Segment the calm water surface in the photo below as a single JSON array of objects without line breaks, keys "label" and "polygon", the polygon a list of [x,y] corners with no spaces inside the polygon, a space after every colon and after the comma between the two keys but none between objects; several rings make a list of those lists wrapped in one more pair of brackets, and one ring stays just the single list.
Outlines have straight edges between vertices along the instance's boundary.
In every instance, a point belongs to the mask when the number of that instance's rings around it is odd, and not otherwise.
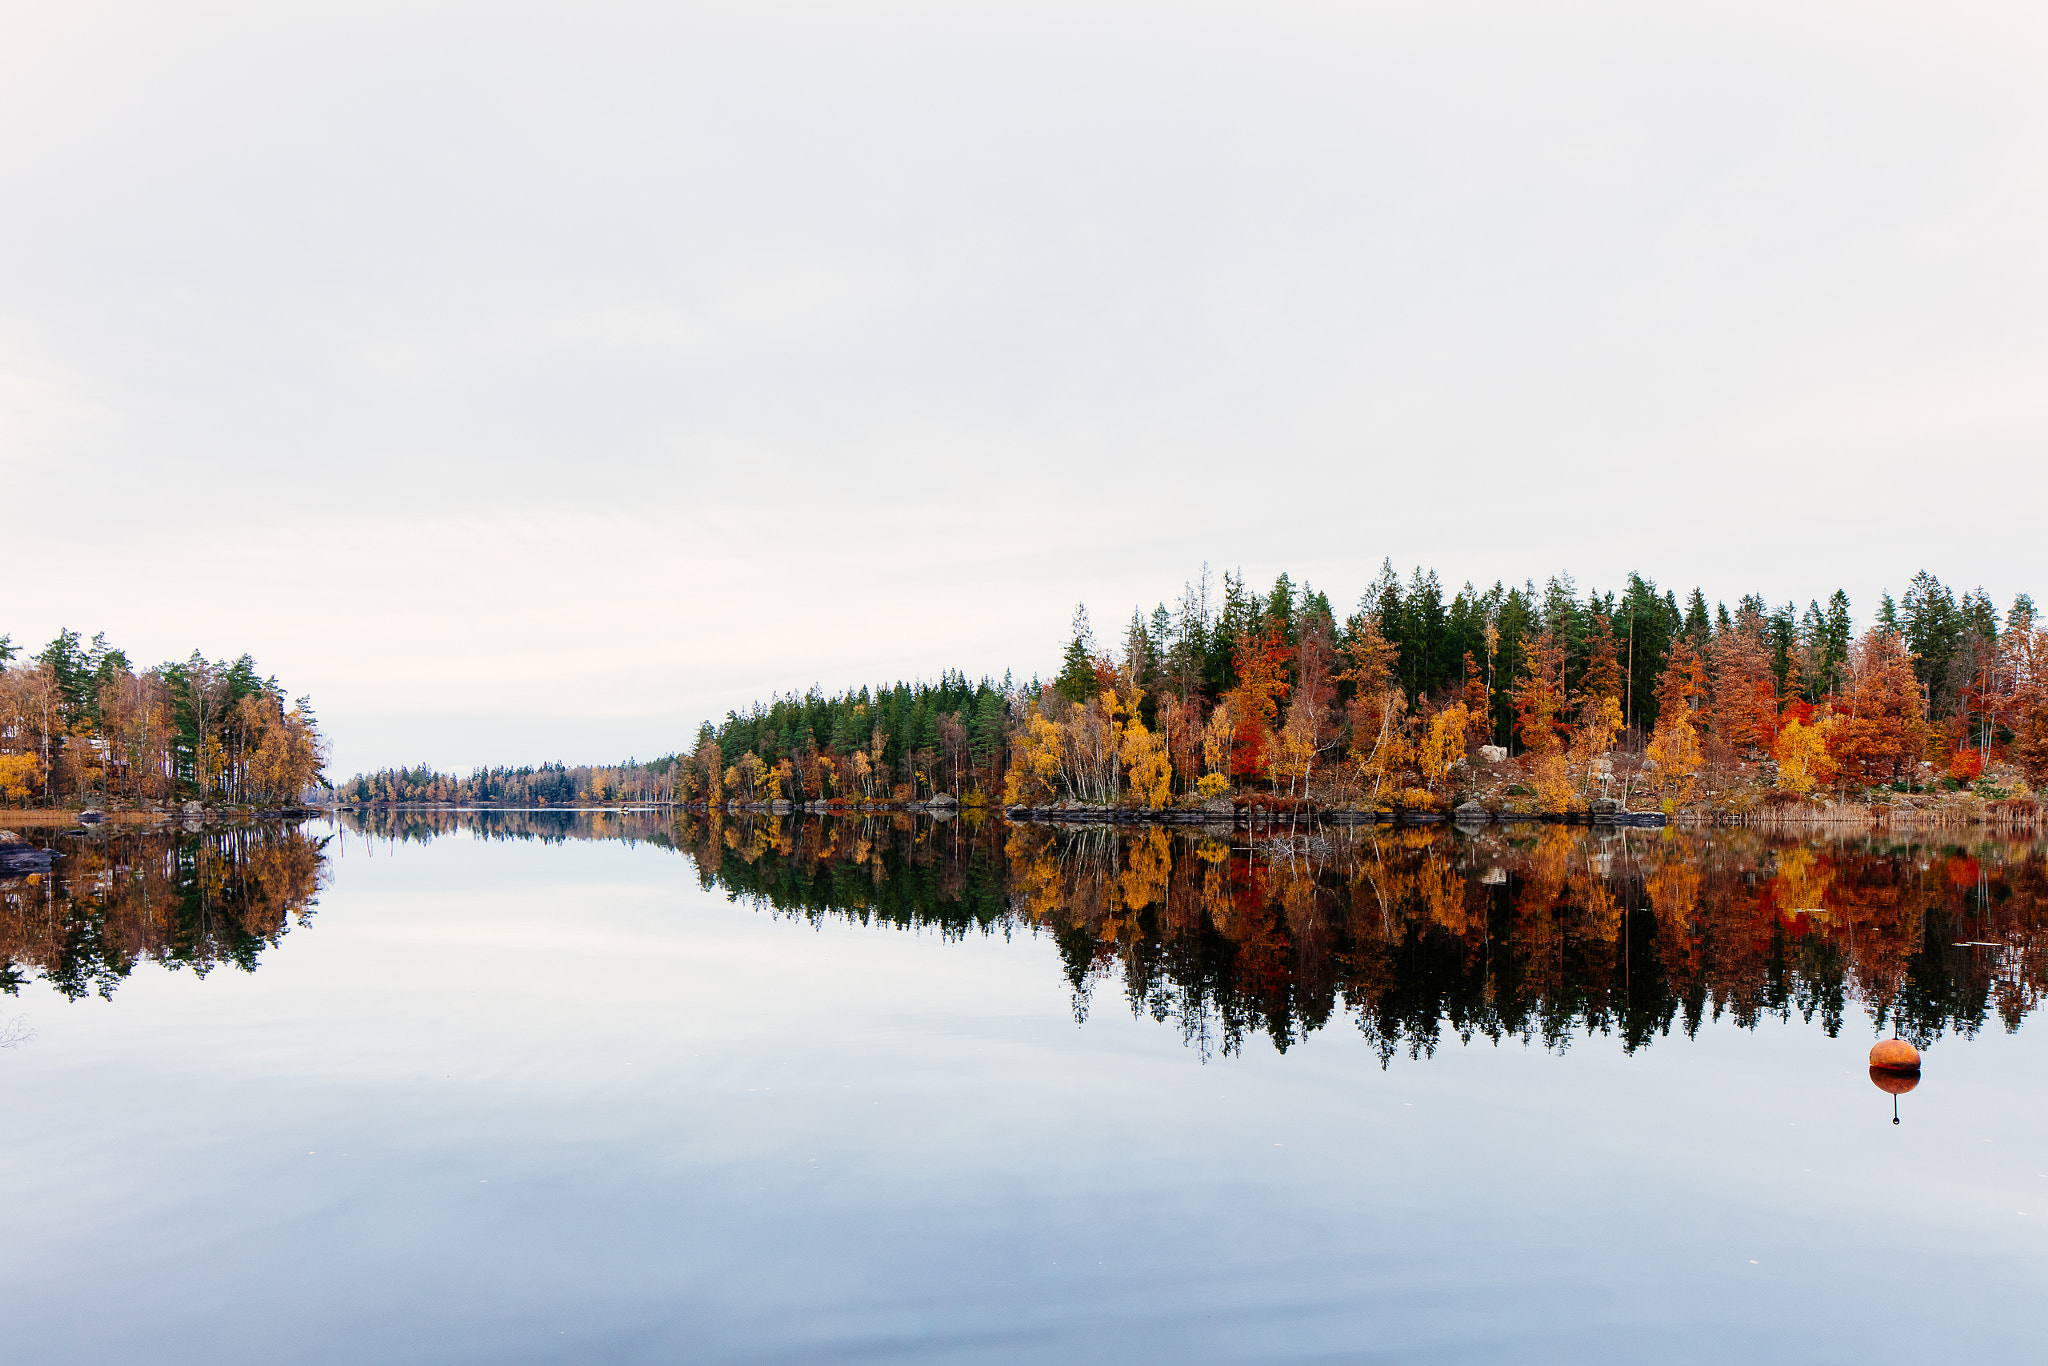
[{"label": "calm water surface", "polygon": [[[1130,836],[951,821],[671,823],[655,815],[390,816],[233,836],[63,836],[49,877],[0,881],[0,1087],[6,1360],[26,1362],[1547,1362],[2037,1362],[2048,1348],[2048,1057],[2034,1013],[2048,975],[2048,868],[2038,847],[1991,841],[1905,846],[1576,831],[1331,835],[1247,844],[1242,834]],[[1926,1048],[1926,1079],[1894,1106],[1864,1066],[1872,1038],[1897,1028]]]}]

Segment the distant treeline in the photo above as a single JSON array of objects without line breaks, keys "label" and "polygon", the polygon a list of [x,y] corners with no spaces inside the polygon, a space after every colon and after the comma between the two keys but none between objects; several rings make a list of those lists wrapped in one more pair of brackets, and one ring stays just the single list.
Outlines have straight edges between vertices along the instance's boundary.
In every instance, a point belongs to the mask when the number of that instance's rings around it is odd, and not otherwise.
[{"label": "distant treeline", "polygon": [[234,661],[209,661],[196,651],[187,659],[137,671],[125,654],[98,634],[86,645],[75,631],[64,630],[39,653],[24,661],[8,636],[0,636],[0,803],[49,805],[198,799],[268,804],[293,802],[319,781],[324,747],[308,698],[287,703],[285,691],[246,654]]},{"label": "distant treeline", "polygon": [[536,767],[479,769],[466,777],[439,773],[427,766],[360,775],[338,786],[342,799],[365,803],[398,802],[513,805],[656,803],[700,798],[713,788],[744,800],[798,793],[866,798],[897,797],[899,790],[956,795],[1000,788],[1013,685],[948,673],[936,684],[898,682],[828,697],[815,688],[701,726],[692,753],[609,767],[546,765]]},{"label": "distant treeline", "polygon": [[537,766],[479,768],[466,776],[439,773],[427,765],[360,774],[337,785],[336,793],[344,802],[524,806],[672,802],[677,761],[674,755],[644,763],[633,760],[610,766],[544,764]]}]

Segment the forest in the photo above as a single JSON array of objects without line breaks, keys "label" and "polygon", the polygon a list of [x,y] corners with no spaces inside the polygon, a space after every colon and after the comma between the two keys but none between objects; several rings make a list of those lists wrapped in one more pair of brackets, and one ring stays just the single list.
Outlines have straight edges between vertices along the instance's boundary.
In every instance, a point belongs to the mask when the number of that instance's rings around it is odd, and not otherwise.
[{"label": "forest", "polygon": [[190,801],[277,806],[296,802],[319,781],[325,747],[309,701],[289,701],[274,677],[265,677],[247,654],[231,661],[209,661],[196,650],[188,659],[137,670],[125,653],[97,634],[86,644],[75,631],[64,630],[40,652],[25,660],[9,636],[0,636],[0,805],[100,807]]},{"label": "forest", "polygon": [[522,807],[665,804],[676,800],[677,758],[670,756],[645,763],[630,759],[620,765],[569,765],[554,763],[533,766],[480,768],[466,776],[440,773],[427,764],[360,774],[337,785],[336,794],[341,801],[359,804],[407,804]]},{"label": "forest", "polygon": [[708,772],[733,799],[770,800],[799,792],[868,801],[896,799],[904,792],[967,794],[1000,779],[1015,689],[1010,680],[973,682],[949,672],[936,685],[895,683],[827,697],[817,689],[729,715],[722,725],[701,725],[691,753],[620,765],[481,768],[466,776],[438,773],[428,765],[359,775],[338,785],[341,799],[354,802],[524,806],[671,803],[705,798]]},{"label": "forest", "polygon": [[1417,568],[1404,583],[1389,562],[1341,621],[1327,594],[1283,575],[1263,595],[1230,573],[1214,593],[1206,567],[1174,605],[1134,614],[1115,641],[1099,641],[1084,607],[1076,609],[1058,674],[1021,687],[947,677],[939,684],[776,699],[701,730],[673,783],[680,798],[706,801],[926,799],[947,794],[964,803],[1142,805],[1238,800],[1442,810],[1470,784],[1480,757],[1506,765],[1507,789],[1538,810],[1566,810],[1613,774],[1616,754],[1648,795],[1678,805],[1758,780],[1789,796],[1977,785],[1988,797],[2017,799],[2048,777],[2048,640],[2025,593],[2001,612],[1982,591],[1957,593],[1923,570],[1858,633],[1846,594],[1772,607],[1760,594],[1710,606],[1697,588],[1685,600],[1636,574],[1618,591],[1580,593],[1569,576],[1446,593],[1436,573]]},{"label": "forest", "polygon": [[1172,604],[1137,613],[1106,641],[1077,607],[1057,673],[1025,683],[947,672],[938,680],[779,695],[700,727],[688,753],[610,767],[491,768],[460,777],[422,766],[357,776],[339,789],[349,801],[471,804],[956,802],[965,806],[1339,805],[1436,812],[1473,797],[1532,813],[1571,810],[1617,785],[1668,810],[1760,790],[1779,802],[1946,788],[2021,803],[2048,777],[2048,638],[2026,593],[2000,609],[1982,590],[1958,592],[1923,570],[1857,628],[1846,593],[1772,606],[1761,594],[1711,606],[1698,588],[1684,598],[1635,573],[1618,590],[1581,592],[1569,575],[1448,592],[1435,572],[1417,568],[1404,581],[1388,562],[1342,618],[1327,593],[1283,574],[1263,593],[1232,572],[1214,583],[1206,566]]}]

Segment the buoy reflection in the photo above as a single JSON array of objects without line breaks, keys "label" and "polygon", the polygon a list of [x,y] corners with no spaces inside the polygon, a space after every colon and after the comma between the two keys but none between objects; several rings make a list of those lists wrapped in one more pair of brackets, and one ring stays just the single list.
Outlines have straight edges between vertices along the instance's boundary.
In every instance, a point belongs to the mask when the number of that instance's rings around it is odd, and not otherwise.
[{"label": "buoy reflection", "polygon": [[1894,1101],[1894,1125],[1900,1124],[1896,1098],[1915,1089],[1921,1083],[1917,1069],[1911,1071],[1874,1065],[1869,1068],[1870,1080],[1878,1089],[1891,1095]]}]

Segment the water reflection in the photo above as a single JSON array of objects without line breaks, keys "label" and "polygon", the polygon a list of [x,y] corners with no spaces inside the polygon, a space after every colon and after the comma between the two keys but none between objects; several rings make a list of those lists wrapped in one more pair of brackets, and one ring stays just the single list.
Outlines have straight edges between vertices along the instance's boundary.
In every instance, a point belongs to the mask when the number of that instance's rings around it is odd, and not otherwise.
[{"label": "water reflection", "polygon": [[667,811],[651,808],[588,809],[568,808],[411,808],[361,807],[341,811],[342,827],[349,833],[385,841],[427,843],[433,839],[461,832],[483,839],[553,843],[594,840],[619,840],[629,845],[644,842],[675,848],[674,828]]},{"label": "water reflection", "polygon": [[325,840],[290,826],[271,825],[210,832],[110,829],[30,840],[53,855],[46,871],[0,879],[0,987],[14,995],[26,981],[42,978],[72,1000],[94,994],[108,998],[139,962],[150,961],[203,974],[222,963],[253,971],[261,952],[310,915],[323,879]]},{"label": "water reflection", "polygon": [[[1261,1035],[1283,1051],[1316,1029],[1357,1027],[1387,1061],[1430,1056],[1447,1038],[1521,1041],[1559,1050],[1590,1036],[1612,1037],[1627,1052],[1724,1017],[1744,1026],[1795,1018],[1837,1035],[1853,1016],[1926,1047],[1945,1035],[2018,1028],[2048,987],[2048,865],[2041,844],[1992,838],[1948,845],[1790,839],[1749,830],[1644,831],[1555,826],[1460,831],[1369,827],[1250,842],[1240,832],[1011,825],[998,818],[700,816],[652,810],[379,810],[343,813],[343,837],[420,842],[459,832],[485,840],[643,842],[687,853],[703,886],[778,916],[965,934],[1047,934],[1060,949],[1077,1019],[1112,989],[1138,1014],[1171,1026],[1201,1054],[1234,1053]],[[74,843],[47,884],[0,884],[10,984],[27,964],[73,995],[108,991],[142,957],[204,968],[224,959],[245,966],[313,903],[324,843],[289,830],[203,836],[118,835]]]},{"label": "water reflection", "polygon": [[1560,826],[1460,832],[1369,828],[1254,843],[1230,835],[894,818],[872,820],[682,819],[675,830],[706,882],[778,914],[933,928],[944,934],[1038,929],[1058,942],[1079,1017],[1101,987],[1114,983],[1134,1012],[1174,1026],[1194,1048],[1232,1053],[1261,1033],[1281,1048],[1343,1019],[1372,1039],[1382,1059],[1429,1056],[1446,1037],[1522,1040],[1558,1050],[1589,1034],[1615,1037],[1626,1051],[1725,1016],[1744,1026],[1795,1017],[1837,1034],[1852,1009],[1924,1046],[1946,1034],[2017,1028],[2048,984],[2048,869],[2038,844],[1994,840],[1947,846],[1787,841],[1748,831],[1604,831]]}]

